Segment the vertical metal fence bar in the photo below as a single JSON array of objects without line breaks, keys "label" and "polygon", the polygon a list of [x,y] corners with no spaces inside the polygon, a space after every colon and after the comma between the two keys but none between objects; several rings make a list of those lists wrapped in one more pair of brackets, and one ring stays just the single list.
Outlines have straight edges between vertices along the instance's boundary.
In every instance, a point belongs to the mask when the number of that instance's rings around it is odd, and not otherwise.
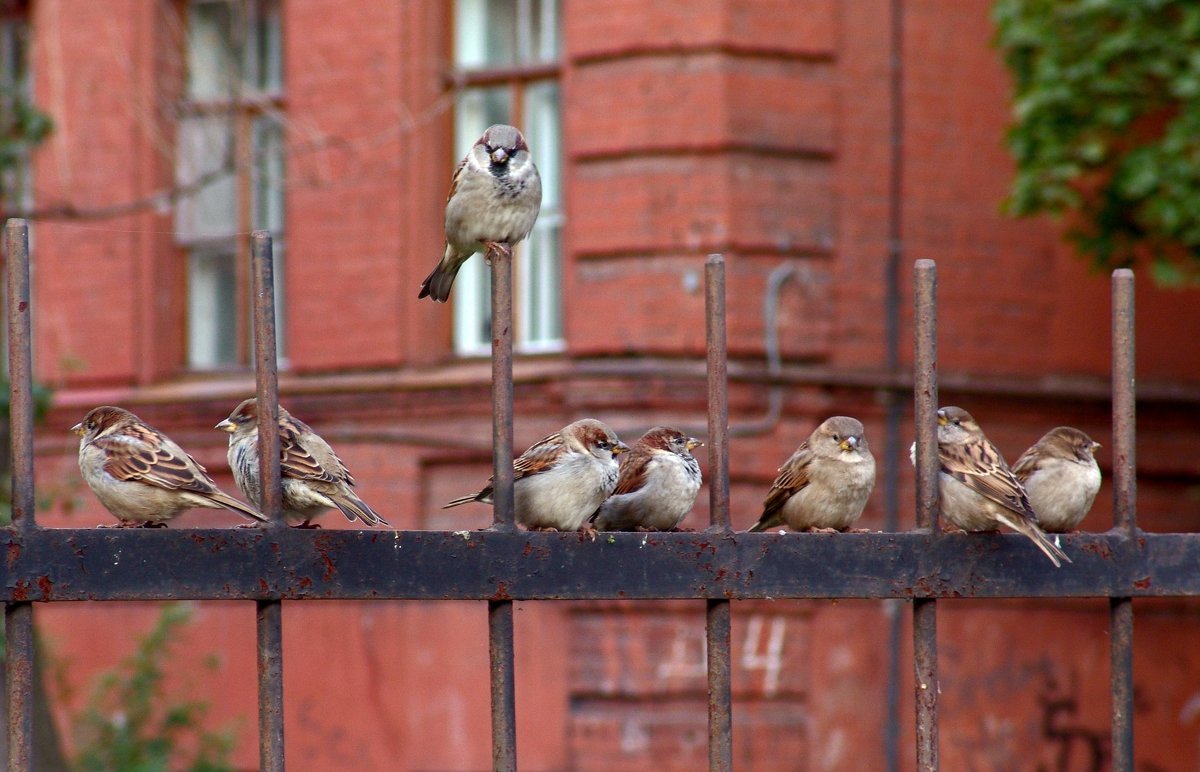
[{"label": "vertical metal fence bar", "polygon": [[1130,598],[1110,598],[1110,667],[1112,711],[1112,769],[1119,772],[1132,772],[1134,736],[1133,727],[1134,688],[1133,681],[1133,606]]},{"label": "vertical metal fence bar", "polygon": [[916,515],[918,528],[930,528],[935,538],[940,534],[940,522],[938,477],[940,466],[938,459],[936,412],[938,408],[937,353],[936,264],[933,260],[923,259],[915,261],[914,272],[915,307],[914,312],[914,404],[916,455]]},{"label": "vertical metal fence bar", "polygon": [[283,527],[280,479],[280,442],[278,428],[278,392],[277,347],[272,239],[267,231],[255,231],[252,235],[251,248],[255,369],[258,410],[257,426],[259,435],[261,488],[259,506],[261,511],[272,519],[271,526]]},{"label": "vertical metal fence bar", "polygon": [[33,418],[31,332],[31,298],[27,223],[20,219],[10,219],[6,225],[7,278],[8,286],[8,357],[10,398],[9,415],[11,440],[12,488],[12,523],[19,533],[27,533],[36,527],[33,458]]},{"label": "vertical metal fence bar", "polygon": [[[493,529],[507,531],[514,530],[513,468],[512,297],[512,263],[510,255],[498,248],[488,247],[487,256],[491,263],[493,439]],[[516,769],[515,682],[513,603],[509,600],[494,600],[488,602],[489,649],[491,684],[492,742],[493,769],[507,771]]]},{"label": "vertical metal fence bar", "polygon": [[706,602],[706,648],[708,684],[709,740],[709,769],[725,772],[732,769],[732,712],[731,673],[731,604],[729,600],[709,598]]},{"label": "vertical metal fence bar", "polygon": [[499,772],[511,772],[516,769],[515,684],[514,645],[514,612],[512,600],[488,601],[489,650],[492,714],[492,747],[493,769]]},{"label": "vertical metal fence bar", "polygon": [[[29,533],[36,527],[33,467],[33,401],[32,397],[30,280],[27,223],[20,219],[11,219],[6,223],[5,234],[7,261],[8,342],[10,393],[10,425],[12,476],[12,524],[18,536]],[[6,660],[6,692],[8,724],[8,770],[32,770],[34,765],[33,753],[34,707],[33,669],[34,648],[32,604],[28,602],[8,603],[5,610]]]},{"label": "vertical metal fence bar", "polygon": [[34,654],[32,602],[7,603],[5,611],[7,701],[8,717],[8,768],[11,772],[33,770],[34,697],[33,680],[33,660]]},{"label": "vertical metal fence bar", "polygon": [[[255,231],[251,238],[251,258],[254,347],[261,485],[259,509],[271,519],[270,528],[284,528],[280,481],[280,444],[278,428],[278,389],[275,296],[272,241],[267,231]],[[283,674],[282,651],[282,603],[277,598],[256,601],[260,760],[260,770],[282,771],[284,766]]]},{"label": "vertical metal fence bar", "polygon": [[[727,361],[725,290],[725,263],[722,255],[712,254],[706,260],[706,333],[707,341],[709,477],[711,530],[724,534],[731,533],[729,492]],[[731,603],[725,599],[708,599],[706,611],[706,636],[709,724],[709,765],[711,770],[732,770],[731,615]]]},{"label": "vertical metal fence bar", "polygon": [[725,294],[725,263],[722,255],[715,254],[708,257],[705,268],[706,311],[708,431],[709,467],[710,520],[712,529],[729,531],[731,527],[729,491],[727,361],[727,348]]},{"label": "vertical metal fence bar", "polygon": [[[1136,493],[1135,330],[1134,274],[1130,269],[1117,269],[1112,275],[1112,337],[1113,355],[1112,386],[1114,526],[1132,537],[1136,530]],[[1134,763],[1133,699],[1133,607],[1131,598],[1110,598],[1110,659],[1112,706],[1112,769],[1124,771],[1132,770]]]},{"label": "vertical metal fence bar", "polygon": [[[933,260],[916,260],[914,271],[915,308],[914,411],[917,452],[916,463],[916,510],[918,528],[929,528],[934,539],[940,536],[936,414],[938,399],[937,377],[936,266]],[[936,600],[916,598],[913,606],[917,763],[919,772],[938,769],[938,719],[937,715],[938,689],[936,620]]]},{"label": "vertical metal fence bar", "polygon": [[282,605],[280,600],[258,600],[256,604],[257,660],[259,701],[260,771],[280,771],[284,769],[283,665],[282,656]]},{"label": "vertical metal fence bar", "polygon": [[1112,273],[1113,409],[1113,482],[1114,526],[1128,530],[1131,534],[1136,527],[1136,470],[1135,447],[1136,436],[1135,419],[1135,326],[1134,275],[1130,269],[1118,269]]}]

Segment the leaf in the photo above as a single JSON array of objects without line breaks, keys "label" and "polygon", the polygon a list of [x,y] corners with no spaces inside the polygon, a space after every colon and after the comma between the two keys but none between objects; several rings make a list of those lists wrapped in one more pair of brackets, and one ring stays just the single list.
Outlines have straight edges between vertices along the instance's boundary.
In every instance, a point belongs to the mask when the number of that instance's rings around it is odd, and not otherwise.
[{"label": "leaf", "polygon": [[1014,217],[1066,212],[1074,224],[1065,235],[1098,268],[1109,269],[1147,261],[1156,282],[1177,285],[1200,273],[1200,4],[1155,0],[996,0],[992,15],[996,28],[995,42],[1013,76],[1013,121],[1006,140],[1018,167],[1003,209]]}]

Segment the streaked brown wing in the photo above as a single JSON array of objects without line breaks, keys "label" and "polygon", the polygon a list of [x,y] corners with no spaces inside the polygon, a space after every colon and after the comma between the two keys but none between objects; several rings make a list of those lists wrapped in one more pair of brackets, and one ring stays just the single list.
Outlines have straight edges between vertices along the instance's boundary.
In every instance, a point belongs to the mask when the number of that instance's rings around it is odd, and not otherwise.
[{"label": "streaked brown wing", "polygon": [[301,428],[288,422],[281,422],[280,429],[281,459],[281,475],[296,479],[334,483],[338,481],[337,476],[324,468],[319,460],[300,443],[299,434]]},{"label": "streaked brown wing", "polygon": [[976,492],[1013,511],[1028,517],[1036,518],[1024,490],[995,447],[987,439],[977,442],[938,448],[943,470]]},{"label": "streaked brown wing", "polygon": [[769,518],[780,510],[789,498],[808,484],[808,470],[814,454],[805,441],[778,471],[779,473],[763,504],[763,518]]},{"label": "streaked brown wing", "polygon": [[154,443],[146,442],[145,434],[141,432],[140,442],[133,443],[108,437],[97,438],[92,444],[106,452],[105,471],[117,479],[125,481],[138,481],[169,490],[185,490],[204,493],[210,493],[216,490],[214,482],[207,476],[205,469],[187,454],[162,444],[160,438],[154,437]]},{"label": "streaked brown wing", "polygon": [[514,461],[514,480],[519,479],[542,472],[551,467],[557,462],[564,450],[561,437],[559,432],[548,436],[532,446]]},{"label": "streaked brown wing", "polygon": [[1043,448],[1042,443],[1038,442],[1021,455],[1012,467],[1012,471],[1018,480],[1022,483],[1042,467],[1048,457]]},{"label": "streaked brown wing", "polygon": [[626,494],[639,490],[645,485],[648,478],[649,465],[653,458],[655,451],[638,446],[631,453],[621,455],[620,472],[617,484],[612,495]]},{"label": "streaked brown wing", "polygon": [[468,163],[468,159],[465,155],[457,167],[452,178],[452,182],[447,197],[447,204],[451,200],[457,191],[463,173]]}]

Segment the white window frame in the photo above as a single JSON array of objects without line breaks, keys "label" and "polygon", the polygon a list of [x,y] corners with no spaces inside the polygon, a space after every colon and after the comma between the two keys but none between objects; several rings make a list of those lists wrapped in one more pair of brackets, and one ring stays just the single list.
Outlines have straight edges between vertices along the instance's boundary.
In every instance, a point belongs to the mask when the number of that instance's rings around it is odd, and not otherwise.
[{"label": "white window frame", "polygon": [[[187,254],[188,276],[186,363],[191,371],[244,369],[251,361],[250,278],[246,259],[249,230],[264,228],[272,233],[276,287],[277,347],[282,361],[285,353],[284,292],[285,211],[284,207],[285,129],[282,107],[283,85],[282,0],[190,0],[185,8],[188,32],[185,54],[188,70],[177,133],[176,180],[181,187],[197,186],[197,190],[181,198],[175,209],[175,239]],[[213,286],[213,260],[228,261],[233,271],[224,270],[222,286]],[[202,23],[206,18],[216,20],[211,27]],[[218,16],[223,7],[228,15],[224,20]]]},{"label": "white window frame", "polygon": [[[455,0],[455,64],[462,87],[456,111],[454,163],[463,157],[488,125],[497,122],[514,123],[525,135],[542,178],[543,196],[540,214],[531,235],[514,250],[514,349],[520,353],[559,352],[565,348],[562,303],[563,256],[560,242],[563,225],[561,159],[561,94],[557,64],[561,48],[559,0]],[[454,352],[460,356],[486,356],[490,351],[490,270],[480,255],[474,256],[460,269],[452,295]],[[502,78],[491,74],[498,70],[505,72]],[[520,120],[515,122],[512,115],[519,110]]]}]

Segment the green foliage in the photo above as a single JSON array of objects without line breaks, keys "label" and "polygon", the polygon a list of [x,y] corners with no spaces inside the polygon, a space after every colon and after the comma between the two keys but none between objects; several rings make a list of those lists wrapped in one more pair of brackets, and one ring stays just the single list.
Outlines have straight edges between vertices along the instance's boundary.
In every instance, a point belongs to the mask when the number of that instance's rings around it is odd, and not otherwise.
[{"label": "green foliage", "polygon": [[0,168],[7,168],[23,160],[22,152],[31,148],[46,138],[53,129],[53,123],[49,116],[41,111],[13,89],[0,89],[0,102],[12,108],[6,112],[0,127]]},{"label": "green foliage", "polygon": [[[12,485],[9,452],[10,400],[9,381],[3,378],[0,382],[0,459],[0,528],[12,523]],[[53,394],[50,388],[35,383],[32,388],[32,392],[35,423],[42,420],[50,408]],[[55,486],[49,489],[52,495],[46,496],[47,486],[42,486],[42,499],[37,502],[40,509],[47,509],[52,506],[60,499],[69,500],[72,495],[72,488],[68,486]]]},{"label": "green foliage", "polygon": [[30,150],[46,138],[53,129],[53,123],[49,116],[38,109],[26,98],[21,88],[0,85],[0,201],[11,192],[3,189],[4,182],[9,179],[7,172],[18,167],[26,162]]},{"label": "green foliage", "polygon": [[[34,383],[31,388],[35,423],[42,421],[52,404],[53,390],[42,384]],[[9,418],[10,400],[10,382],[5,378],[0,380],[0,420],[7,422]]]},{"label": "green foliage", "polygon": [[[153,629],[140,640],[134,653],[117,667],[100,675],[87,705],[74,719],[78,751],[75,767],[86,772],[116,770],[132,772],[157,772],[161,770],[189,770],[193,772],[213,772],[232,769],[229,758],[234,745],[233,730],[215,732],[202,729],[200,724],[207,709],[206,703],[194,700],[172,701],[164,690],[164,662],[180,662],[172,650],[178,638],[180,628],[190,620],[191,612],[188,604],[176,603],[167,607]],[[204,666],[214,669],[216,664],[208,660]]]},{"label": "green foliage", "polygon": [[993,13],[998,29],[997,42],[1015,79],[1015,120],[1007,141],[1019,167],[1005,207],[1013,214],[1062,213],[1070,215],[1069,237],[1102,268],[1124,267],[1147,259],[1158,282],[1179,284],[1200,281],[1200,3],[1171,0],[997,0]]}]

